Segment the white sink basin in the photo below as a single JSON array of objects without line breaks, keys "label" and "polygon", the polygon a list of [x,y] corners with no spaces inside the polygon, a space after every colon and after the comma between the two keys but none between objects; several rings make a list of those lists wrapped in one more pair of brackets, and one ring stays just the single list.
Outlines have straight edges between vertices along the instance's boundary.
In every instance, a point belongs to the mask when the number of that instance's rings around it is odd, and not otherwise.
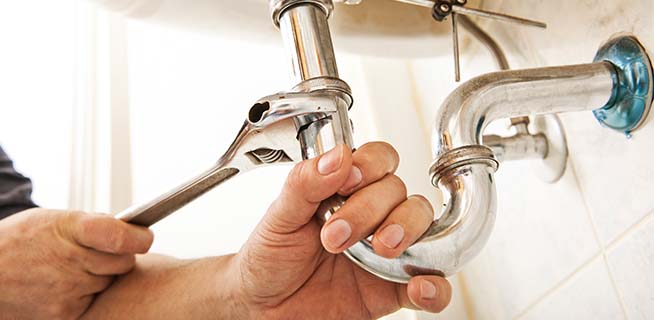
[{"label": "white sink basin", "polygon": [[[364,0],[360,5],[337,5],[334,14],[330,20],[336,49],[365,55],[416,57],[451,54],[450,21],[437,22],[432,19],[430,9],[418,7],[389,0]],[[249,41],[280,43],[280,36],[271,21],[267,0],[91,0],[107,8],[133,18],[182,27],[203,32],[237,37]],[[469,1],[471,6],[479,7],[481,0]]]}]

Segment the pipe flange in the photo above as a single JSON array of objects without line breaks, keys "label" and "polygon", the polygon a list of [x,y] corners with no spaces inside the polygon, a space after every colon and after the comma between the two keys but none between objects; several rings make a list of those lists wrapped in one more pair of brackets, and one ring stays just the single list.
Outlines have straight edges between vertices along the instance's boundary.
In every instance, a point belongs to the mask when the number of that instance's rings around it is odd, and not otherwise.
[{"label": "pipe flange", "polygon": [[348,109],[351,109],[353,102],[353,98],[351,89],[349,85],[344,81],[339,78],[331,77],[316,77],[304,81],[295,86],[291,91],[296,92],[311,93],[321,91],[335,91],[339,93],[341,97],[346,101],[348,105]]},{"label": "pipe flange", "polygon": [[332,0],[270,0],[270,10],[273,22],[277,28],[280,24],[280,19],[283,13],[288,9],[294,6],[305,4],[310,4],[314,5],[318,7],[323,11],[324,11],[328,19],[334,9],[334,6]]},{"label": "pipe flange", "polygon": [[438,183],[444,173],[465,165],[478,163],[485,164],[492,168],[495,172],[498,168],[499,164],[493,152],[489,147],[482,145],[470,145],[451,150],[440,156],[432,165],[430,169],[431,184],[438,188]]},{"label": "pipe flange", "polygon": [[643,126],[651,111],[653,100],[654,81],[652,65],[645,48],[633,35],[618,34],[601,46],[595,57],[594,61],[609,61],[614,67],[616,72],[614,76],[614,90],[611,100],[603,107],[593,111],[596,118],[603,126],[623,133],[630,137],[632,132]]}]

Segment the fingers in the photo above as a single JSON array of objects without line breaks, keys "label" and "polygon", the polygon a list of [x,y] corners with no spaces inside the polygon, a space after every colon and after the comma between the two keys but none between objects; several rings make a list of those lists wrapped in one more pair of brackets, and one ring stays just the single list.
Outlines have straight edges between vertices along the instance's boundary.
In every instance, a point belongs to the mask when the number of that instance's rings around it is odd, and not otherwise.
[{"label": "fingers", "polygon": [[406,199],[406,188],[403,182],[396,175],[387,175],[383,179],[368,186],[353,194],[346,202],[344,206],[334,213],[323,227],[321,234],[322,243],[326,250],[332,253],[340,253],[358,241],[373,233],[376,227],[380,225],[392,210]]},{"label": "fingers", "polygon": [[117,255],[87,249],[83,249],[86,251],[81,256],[82,264],[87,272],[94,275],[104,276],[125,274],[132,270],[136,262],[135,256],[131,254]]},{"label": "fingers", "polygon": [[353,163],[352,170],[346,182],[339,191],[339,194],[346,196],[351,194],[372,183],[381,179],[386,175],[394,173],[399,164],[399,156],[396,150],[390,144],[383,142],[372,142],[364,145],[357,150],[353,155]]},{"label": "fingers", "polygon": [[437,276],[417,276],[411,279],[405,290],[400,290],[406,286],[400,286],[398,290],[398,297],[403,307],[415,309],[420,309],[431,312],[437,313],[442,311],[450,304],[452,293],[452,289],[450,283],[444,278]]},{"label": "fingers", "polygon": [[351,170],[352,158],[352,153],[345,145],[339,145],[332,150],[317,158],[301,162],[292,170],[279,197],[272,205],[264,219],[265,223],[279,233],[293,232],[308,223],[312,218],[320,202],[328,198],[337,192],[345,182]]},{"label": "fingers", "polygon": [[433,221],[434,213],[433,209],[428,200],[421,196],[412,196],[395,208],[386,218],[382,225],[377,230],[373,236],[372,242],[373,248],[378,255],[388,258],[393,258],[397,257],[424,234]]},{"label": "fingers", "polygon": [[79,282],[84,284],[84,287],[81,293],[83,296],[96,294],[103,291],[109,287],[113,283],[114,277],[110,276],[100,276],[88,275],[88,278]]},{"label": "fingers", "polygon": [[73,240],[82,246],[108,253],[120,255],[127,254],[139,254],[146,253],[149,249],[153,241],[153,234],[149,229],[142,227],[129,224],[109,216],[102,215],[82,214],[71,214],[68,219],[65,219],[63,228]]}]

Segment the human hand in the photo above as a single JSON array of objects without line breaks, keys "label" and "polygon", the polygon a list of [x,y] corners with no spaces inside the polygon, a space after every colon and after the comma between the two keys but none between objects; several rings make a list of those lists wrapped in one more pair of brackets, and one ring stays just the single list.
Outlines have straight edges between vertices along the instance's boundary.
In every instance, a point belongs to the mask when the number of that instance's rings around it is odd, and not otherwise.
[{"label": "human hand", "polygon": [[[448,305],[451,298],[451,288],[446,279],[436,276],[416,276],[406,285],[389,282],[376,277],[355,265],[340,253],[352,245],[372,234],[372,244],[377,254],[388,258],[397,257],[426,231],[433,219],[433,209],[425,198],[418,196],[407,197],[406,185],[394,174],[399,162],[397,152],[387,143],[369,143],[353,153],[343,145],[318,158],[302,162],[293,169],[280,196],[273,204],[246,244],[232,260],[231,270],[236,293],[250,318],[279,319],[293,315],[298,318],[360,319],[377,318],[395,311],[402,307],[440,312]],[[350,196],[345,205],[323,224],[315,214],[321,201],[336,193]]]},{"label": "human hand", "polygon": [[148,229],[128,224],[111,217],[103,215],[40,209],[31,209],[0,221],[0,319],[75,319],[81,316],[93,301],[94,295],[102,291],[112,283],[113,276],[128,273],[135,265],[135,254],[146,253],[152,244],[153,234]]}]

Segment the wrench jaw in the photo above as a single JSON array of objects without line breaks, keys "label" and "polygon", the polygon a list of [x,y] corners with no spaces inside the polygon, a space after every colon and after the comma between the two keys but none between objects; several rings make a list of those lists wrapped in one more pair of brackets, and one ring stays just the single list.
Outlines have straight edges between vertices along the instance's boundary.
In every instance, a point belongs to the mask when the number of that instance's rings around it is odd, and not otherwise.
[{"label": "wrench jaw", "polygon": [[276,164],[299,162],[303,160],[303,144],[299,141],[301,134],[315,123],[331,119],[338,109],[338,99],[328,92],[304,93],[291,92],[277,94],[265,97],[256,102],[250,110],[247,118],[232,144],[218,162],[217,166],[237,168],[241,173],[258,167]]}]

